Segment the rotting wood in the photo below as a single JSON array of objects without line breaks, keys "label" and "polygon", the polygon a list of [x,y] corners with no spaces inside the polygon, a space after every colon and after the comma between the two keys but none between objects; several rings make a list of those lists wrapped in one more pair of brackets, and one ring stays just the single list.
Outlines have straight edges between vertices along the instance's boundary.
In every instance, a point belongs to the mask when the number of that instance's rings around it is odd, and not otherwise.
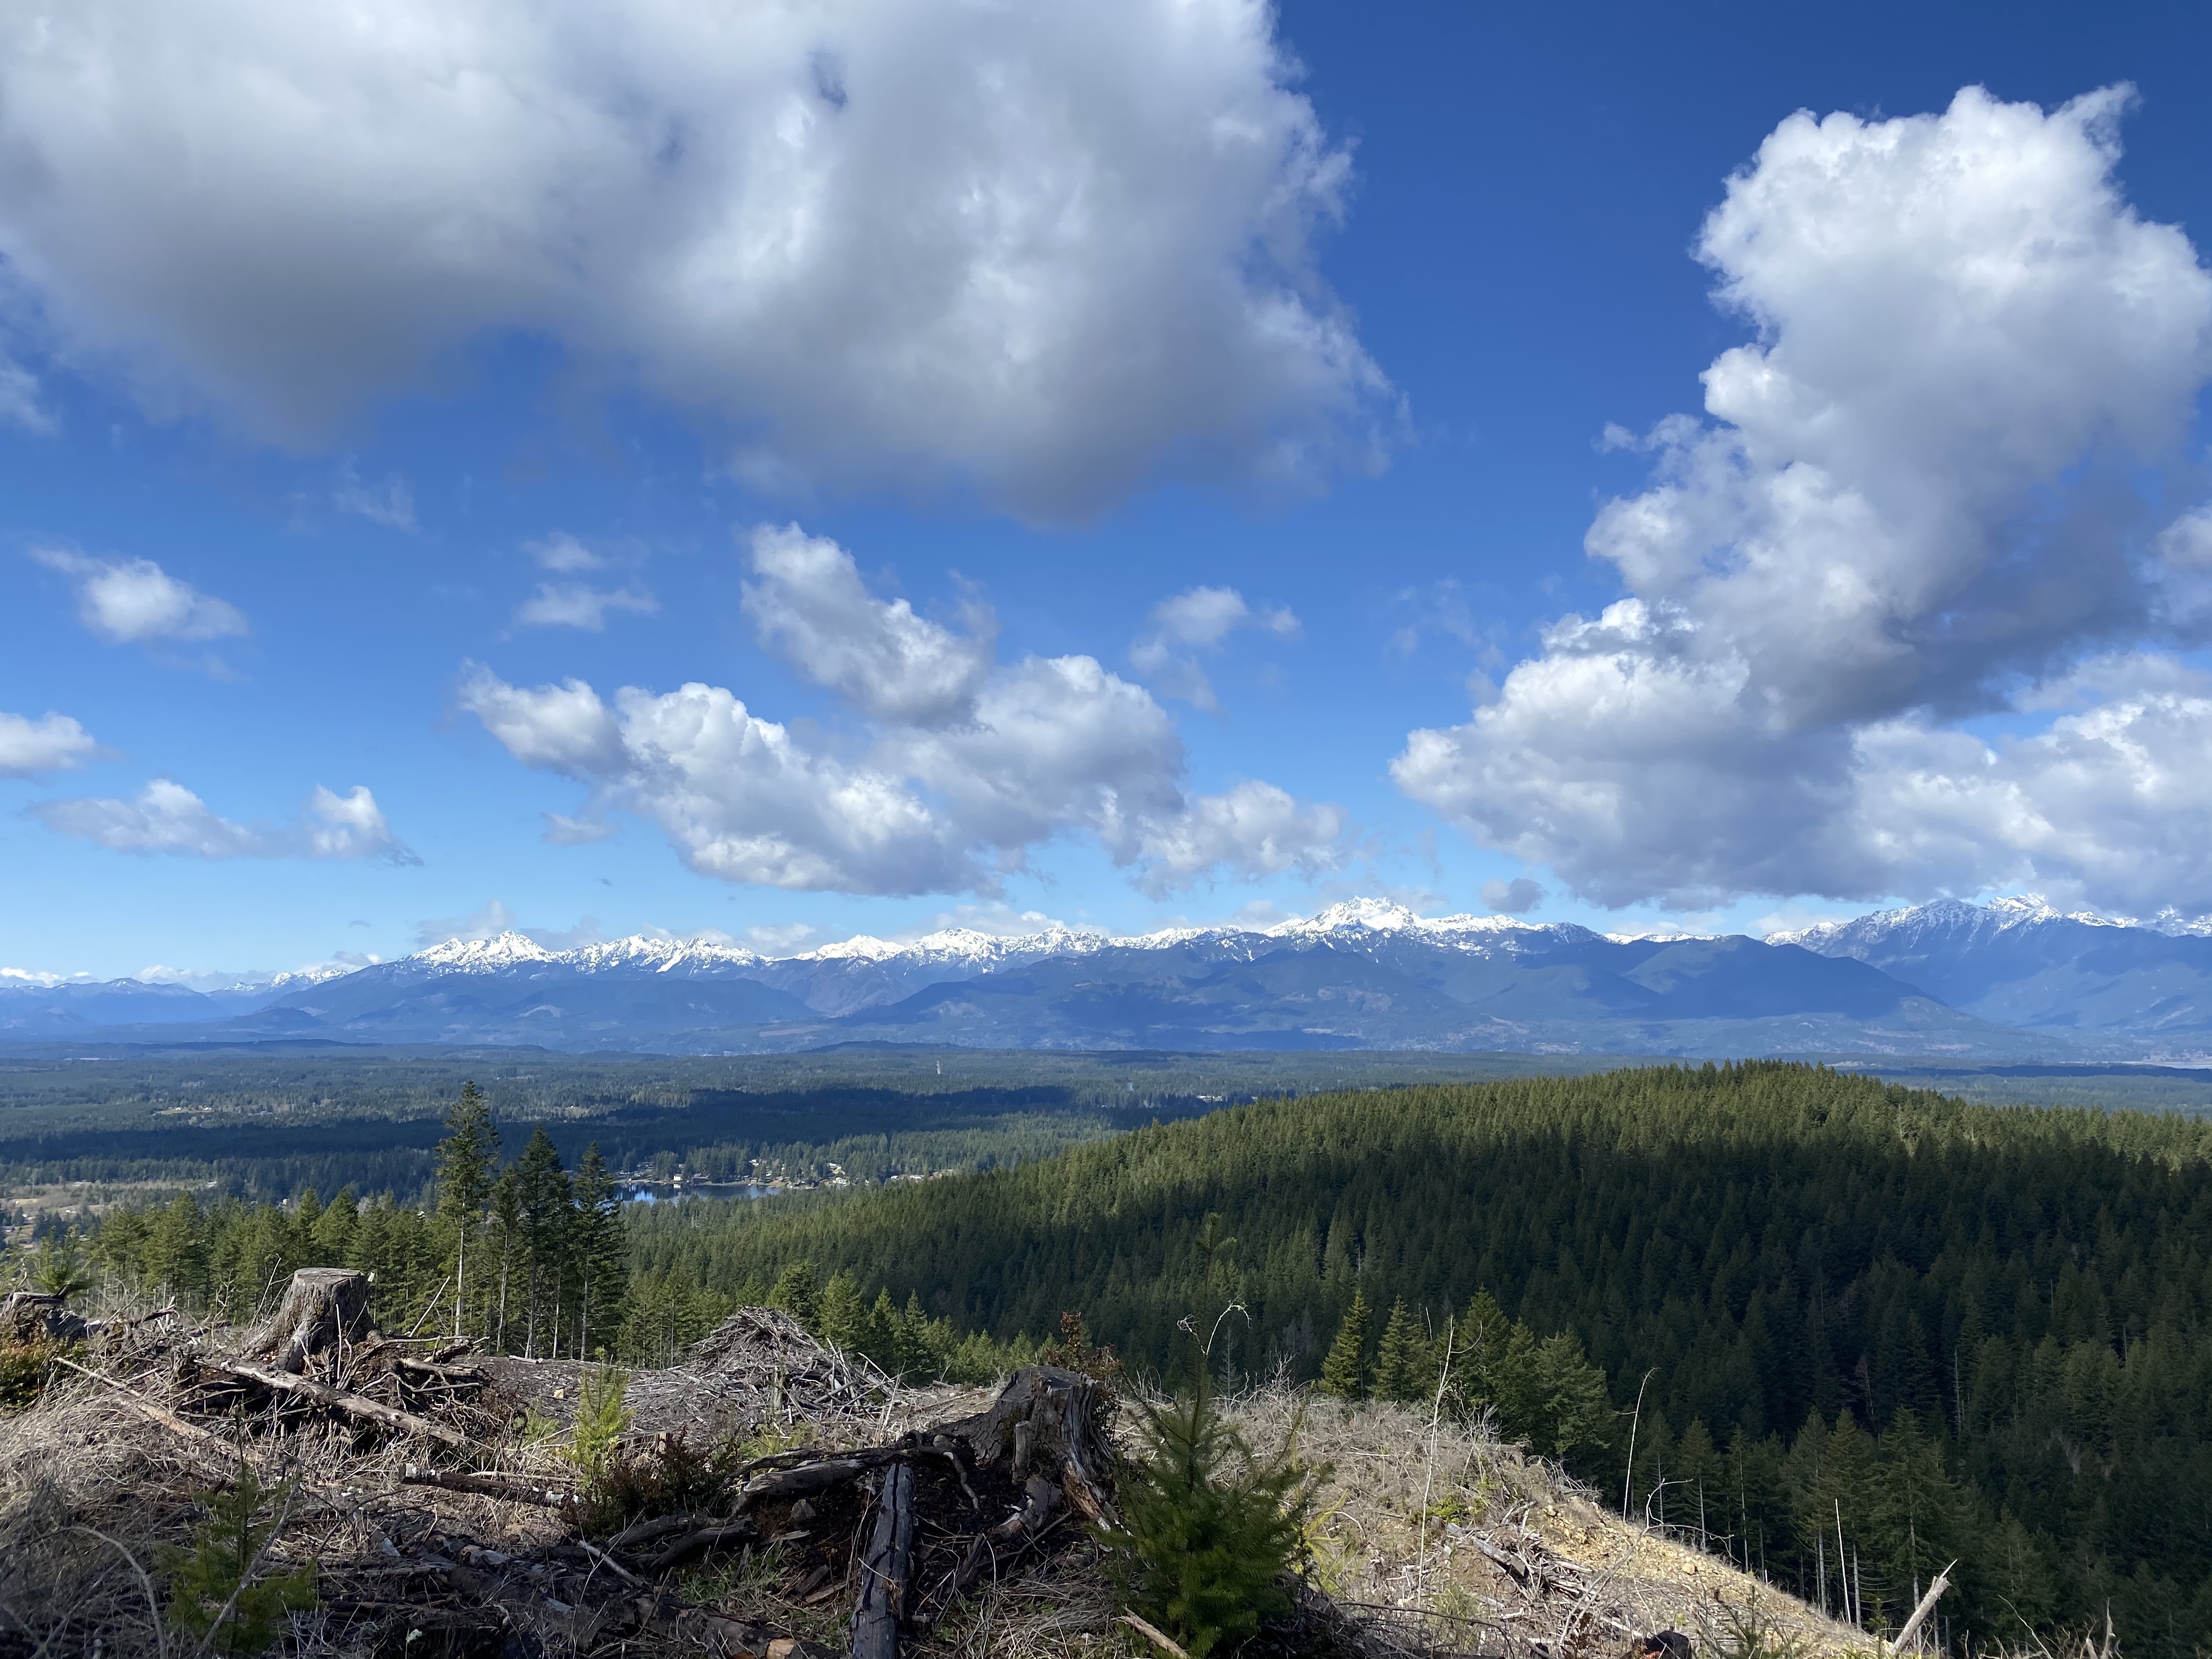
[{"label": "rotting wood", "polygon": [[981,1501],[969,1481],[967,1467],[958,1450],[958,1443],[947,1436],[937,1435],[927,1449],[943,1458],[951,1465],[971,1509],[980,1512],[982,1507]]},{"label": "rotting wood", "polygon": [[88,1334],[88,1322],[67,1309],[64,1297],[60,1294],[20,1289],[0,1297],[0,1340],[15,1342],[52,1340],[67,1343],[82,1340]]},{"label": "rotting wood", "polygon": [[852,1622],[852,1659],[898,1659],[899,1626],[906,1609],[911,1568],[914,1524],[912,1473],[904,1463],[890,1465],[884,1473],[874,1531],[861,1564],[861,1585]]},{"label": "rotting wood", "polygon": [[1021,1510],[978,1536],[950,1582],[950,1596],[957,1597],[973,1587],[986,1566],[1002,1556],[1018,1553],[1036,1540],[1056,1517],[1063,1504],[1062,1489],[1039,1475],[1031,1475],[1024,1488],[1028,1501]]},{"label": "rotting wood", "polygon": [[870,1458],[842,1455],[820,1462],[767,1474],[748,1481],[738,1497],[732,1514],[740,1514],[760,1503],[814,1494],[856,1479],[872,1465],[892,1462],[896,1453],[888,1453]]},{"label": "rotting wood", "polygon": [[440,1470],[422,1465],[406,1464],[403,1469],[402,1484],[433,1486],[445,1490],[558,1510],[572,1505],[576,1496],[573,1489],[536,1484],[495,1474],[474,1474]]},{"label": "rotting wood", "polygon": [[356,1420],[400,1433],[420,1435],[456,1449],[468,1449],[473,1443],[466,1435],[428,1419],[277,1370],[244,1361],[214,1364],[208,1368],[218,1375],[293,1395]]}]

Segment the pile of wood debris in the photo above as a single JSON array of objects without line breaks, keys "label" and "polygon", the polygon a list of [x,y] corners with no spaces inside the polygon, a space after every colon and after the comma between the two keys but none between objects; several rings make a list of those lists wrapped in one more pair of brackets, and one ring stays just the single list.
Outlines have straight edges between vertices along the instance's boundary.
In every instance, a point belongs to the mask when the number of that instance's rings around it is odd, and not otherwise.
[{"label": "pile of wood debris", "polygon": [[[0,1656],[167,1652],[156,1562],[191,1539],[206,1498],[251,1470],[285,1510],[263,1571],[316,1566],[318,1607],[294,1618],[289,1650],[407,1659],[680,1652],[794,1659],[844,1650],[894,1659],[982,1585],[1018,1565],[1089,1547],[1085,1524],[1111,1518],[1110,1400],[1090,1376],[1043,1366],[1021,1371],[981,1407],[881,1437],[894,1403],[885,1389],[778,1313],[742,1310],[672,1368],[632,1379],[628,1457],[706,1472],[689,1490],[701,1506],[661,1510],[595,1536],[555,1429],[574,1415],[583,1367],[473,1355],[465,1342],[386,1337],[369,1327],[365,1281],[339,1269],[297,1274],[274,1320],[249,1332],[158,1316],[93,1328],[19,1300],[0,1316],[82,1343],[34,1408],[0,1423]],[[787,1448],[736,1461],[726,1448],[745,1437]]]},{"label": "pile of wood debris", "polygon": [[[1112,1394],[1088,1375],[1047,1366],[1023,1370],[997,1390],[903,1390],[769,1310],[742,1310],[670,1367],[631,1376],[621,1468],[640,1473],[615,1513],[565,1456],[588,1368],[477,1353],[465,1342],[377,1333],[359,1274],[313,1268],[296,1274],[273,1320],[247,1331],[167,1313],[88,1324],[42,1297],[0,1300],[0,1335],[74,1343],[35,1407],[0,1421],[0,1659],[181,1654],[159,1581],[204,1522],[209,1498],[253,1473],[280,1515],[261,1572],[315,1567],[316,1607],[294,1614],[275,1652],[367,1659],[556,1659],[684,1653],[750,1659],[1176,1659],[1181,1650],[1113,1607],[1091,1528],[1114,1517]],[[1522,1659],[1619,1655],[1632,1634],[1695,1619],[1713,1635],[1710,1590],[1741,1596],[1747,1583],[1702,1555],[1710,1575],[1681,1596],[1622,1565],[1644,1547],[1537,1464],[1475,1433],[1439,1449],[1434,1429],[1388,1407],[1347,1413],[1276,1391],[1237,1401],[1231,1411],[1263,1449],[1298,1434],[1302,1456],[1333,1466],[1316,1537],[1337,1553],[1293,1619],[1248,1644],[1246,1659],[1474,1654]],[[1804,1651],[1839,1650],[1788,1603]]]}]

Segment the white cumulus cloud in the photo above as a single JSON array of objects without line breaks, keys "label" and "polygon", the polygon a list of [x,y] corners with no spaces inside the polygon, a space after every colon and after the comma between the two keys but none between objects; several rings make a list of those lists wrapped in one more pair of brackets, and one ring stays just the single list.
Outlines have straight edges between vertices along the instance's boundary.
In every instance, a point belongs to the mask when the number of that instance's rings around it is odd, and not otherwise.
[{"label": "white cumulus cloud", "polygon": [[916,615],[907,600],[884,601],[869,595],[851,555],[831,540],[810,537],[795,526],[758,528],[750,538],[749,565],[753,579],[743,586],[743,605],[763,645],[779,653],[811,681],[834,690],[869,716],[927,725],[967,718],[994,659],[995,622],[986,608],[970,606],[961,633]]},{"label": "white cumulus cloud", "polygon": [[691,868],[728,881],[798,890],[892,894],[991,891],[1039,845],[1067,835],[1089,836],[1150,892],[1169,891],[1224,872],[1240,878],[1325,870],[1340,861],[1346,821],[1335,806],[1304,805],[1266,782],[1244,781],[1221,795],[1189,795],[1182,786],[1188,759],[1171,720],[1147,692],[1083,655],[995,661],[988,615],[975,612],[958,633],[870,593],[845,550],[793,529],[757,536],[745,604],[764,639],[810,678],[836,690],[865,723],[848,740],[805,737],[757,713],[729,690],[697,682],[663,694],[625,686],[607,701],[585,682],[518,688],[477,665],[465,669],[458,698],[519,761],[578,780],[592,791],[582,818],[557,817],[549,839],[619,807],[655,822]]},{"label": "white cumulus cloud", "polygon": [[153,560],[101,561],[64,549],[33,549],[33,559],[71,578],[77,592],[80,619],[93,631],[115,642],[162,641],[198,641],[246,634],[249,629],[245,617],[234,606],[168,574]]},{"label": "white cumulus cloud", "polygon": [[744,431],[733,461],[756,482],[933,488],[965,483],[1026,515],[1085,515],[1162,469],[1221,480],[1308,483],[1379,465],[1396,400],[1316,271],[1315,240],[1342,216],[1349,158],[1322,133],[1263,0],[1133,0],[1127,5],[976,6],[955,0],[830,0],[782,9],[663,0],[611,9],[511,0],[369,0],[331,15],[261,0],[217,0],[186,9],[153,0],[28,0],[0,15],[0,248],[68,354],[125,362],[156,414],[212,404],[276,441],[309,445],[474,337],[518,329],[552,337],[577,359]]},{"label": "white cumulus cloud", "polygon": [[79,768],[100,750],[96,742],[76,719],[50,712],[40,720],[0,711],[0,777],[21,778]]},{"label": "white cumulus cloud", "polygon": [[[2049,112],[1967,88],[1942,114],[1876,122],[1799,113],[1779,125],[1706,221],[1698,246],[1723,304],[1754,326],[1756,341],[1724,351],[1705,374],[1706,422],[1675,416],[1636,442],[1657,456],[1650,487],[1599,512],[1586,545],[1618,571],[1627,593],[1595,617],[1563,617],[1462,726],[1414,732],[1392,769],[1401,787],[1488,844],[1551,867],[1589,899],[1698,908],[1750,892],[1855,897],[1980,889],[2022,878],[2117,898],[2148,799],[2195,811],[2163,769],[2202,706],[2179,694],[2124,697],[2027,738],[1984,743],[1960,727],[1973,716],[2024,709],[2084,660],[2159,640],[2192,642],[2191,573],[2203,550],[2189,520],[2162,536],[2142,483],[2169,471],[2212,361],[2212,283],[2180,229],[2142,220],[2112,180],[2125,89],[2107,89]],[[2212,901],[2212,820],[2191,817],[2195,844],[2142,878]]]},{"label": "white cumulus cloud", "polygon": [[396,863],[420,862],[393,835],[369,790],[357,787],[343,796],[319,785],[302,813],[288,824],[250,826],[222,818],[190,789],[168,779],[156,779],[131,799],[86,798],[49,800],[33,804],[31,812],[58,832],[125,853],[170,854],[212,860],[295,857],[321,860],[383,859]]}]

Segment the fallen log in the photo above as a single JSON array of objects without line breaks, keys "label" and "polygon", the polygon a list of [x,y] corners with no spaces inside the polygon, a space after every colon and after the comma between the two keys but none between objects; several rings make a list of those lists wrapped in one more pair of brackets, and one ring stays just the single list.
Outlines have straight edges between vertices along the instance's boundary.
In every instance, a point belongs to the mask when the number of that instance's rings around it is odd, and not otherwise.
[{"label": "fallen log", "polygon": [[914,1524],[912,1473],[901,1462],[884,1470],[875,1529],[861,1564],[861,1587],[852,1620],[852,1659],[898,1659],[900,1624],[906,1610],[911,1565]]},{"label": "fallen log", "polygon": [[293,1395],[356,1420],[398,1433],[419,1435],[456,1449],[468,1449],[474,1443],[460,1432],[426,1419],[272,1368],[245,1361],[233,1361],[208,1366],[214,1374]]},{"label": "fallen log", "polygon": [[694,1511],[642,1520],[621,1531],[607,1540],[608,1548],[634,1550],[644,1544],[675,1533],[716,1524],[714,1517]]},{"label": "fallen log", "polygon": [[[58,1355],[56,1362],[83,1375],[114,1391],[120,1402],[145,1419],[179,1437],[203,1455],[222,1467],[216,1478],[228,1483],[241,1462],[250,1466],[263,1480],[274,1481],[287,1478],[284,1470],[271,1471],[265,1455],[178,1417],[137,1394],[125,1384]],[[300,1488],[327,1507],[343,1512],[352,1506],[344,1493],[325,1484],[300,1478]]]},{"label": "fallen log", "polygon": [[761,1503],[788,1497],[809,1496],[858,1478],[866,1468],[904,1455],[904,1452],[887,1451],[878,1455],[866,1457],[845,1455],[763,1474],[748,1481],[738,1495],[732,1513],[738,1515]]},{"label": "fallen log", "polygon": [[559,1510],[574,1504],[575,1494],[572,1489],[537,1485],[496,1474],[470,1474],[446,1471],[410,1463],[403,1468],[402,1484],[433,1486],[445,1490]]},{"label": "fallen log", "polygon": [[486,1382],[485,1373],[475,1367],[459,1368],[414,1358],[402,1355],[394,1357],[391,1362],[392,1368],[410,1374],[424,1376],[455,1387],[477,1387]]}]

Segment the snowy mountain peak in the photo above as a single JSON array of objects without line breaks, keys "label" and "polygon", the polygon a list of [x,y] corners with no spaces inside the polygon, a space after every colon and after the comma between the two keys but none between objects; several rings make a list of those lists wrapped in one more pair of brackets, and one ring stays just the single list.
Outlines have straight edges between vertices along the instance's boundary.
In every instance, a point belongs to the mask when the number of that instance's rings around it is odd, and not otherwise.
[{"label": "snowy mountain peak", "polygon": [[488,939],[451,939],[416,954],[410,960],[438,971],[489,972],[524,963],[544,963],[559,960],[559,956],[521,933],[511,930]]},{"label": "snowy mountain peak", "polygon": [[1394,932],[1421,929],[1424,919],[1407,906],[1387,899],[1364,897],[1334,903],[1309,919],[1285,923],[1267,931],[1274,937],[1358,931]]},{"label": "snowy mountain peak", "polygon": [[2039,895],[2021,895],[1993,898],[1980,904],[1950,896],[1922,905],[1875,912],[1845,921],[1832,921],[1766,935],[1767,943],[1796,945],[1823,954],[1863,957],[1868,950],[1953,935],[1986,938],[2059,921],[2100,927],[2126,928],[2141,925],[2129,919],[2107,917],[2087,911],[2063,912]]},{"label": "snowy mountain peak", "polygon": [[829,961],[851,959],[880,962],[899,955],[904,947],[876,937],[862,934],[801,952],[793,959],[804,961]]},{"label": "snowy mountain peak", "polygon": [[755,966],[769,959],[755,952],[702,939],[635,935],[581,947],[559,956],[584,971],[629,967],[664,973],[691,969],[730,969]]}]

